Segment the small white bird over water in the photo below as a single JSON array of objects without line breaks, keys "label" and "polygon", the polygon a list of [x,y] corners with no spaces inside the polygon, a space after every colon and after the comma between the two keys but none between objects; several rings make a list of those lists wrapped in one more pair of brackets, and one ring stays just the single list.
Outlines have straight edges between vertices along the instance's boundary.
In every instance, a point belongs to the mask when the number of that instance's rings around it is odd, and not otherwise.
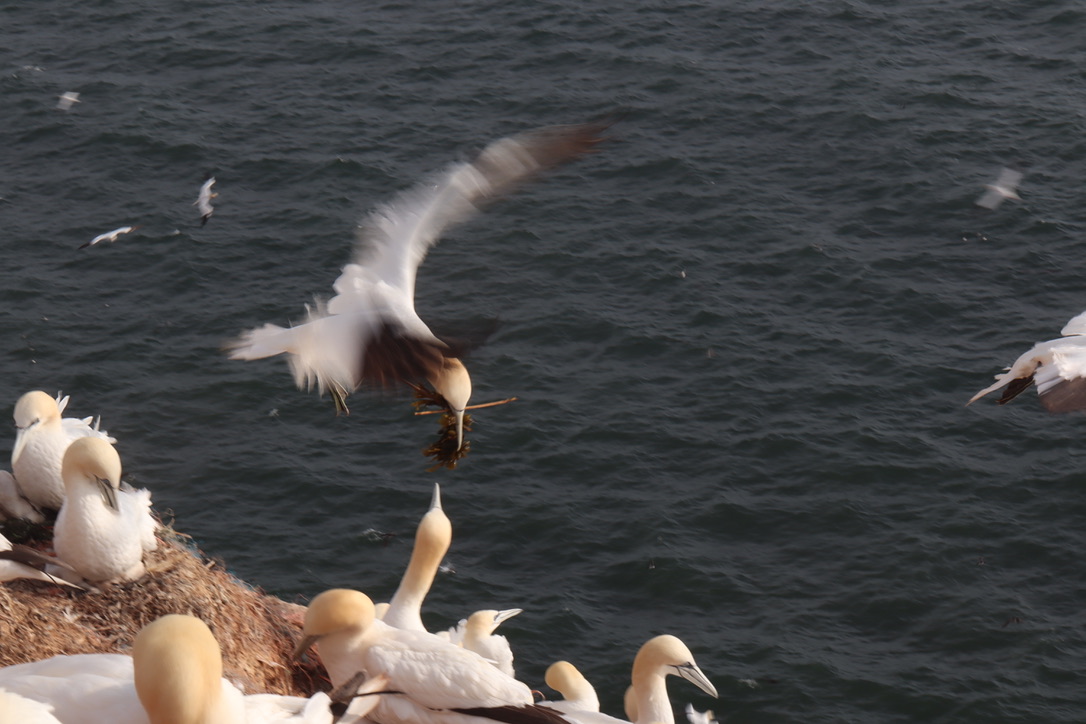
[{"label": "small white bird over water", "polygon": [[[142,560],[144,552],[156,548],[155,532],[157,525],[150,511],[151,498],[148,490],[121,489],[121,462],[115,448],[106,441],[99,438],[88,437],[74,441],[64,453],[62,474],[66,490],[66,497],[58,515],[54,531],[54,548],[58,557],[71,566],[82,580],[94,584],[138,579],[146,572]],[[60,571],[59,575],[70,577],[68,573]]]},{"label": "small white bird over water", "polygon": [[80,249],[93,246],[103,241],[113,243],[122,235],[136,231],[141,226],[124,226],[99,235],[79,247]]},{"label": "small white bird over water", "polygon": [[74,104],[81,102],[79,98],[80,93],[68,91],[60,95],[58,100],[57,109],[67,111],[71,109]]},{"label": "small white bird over water", "polygon": [[997,178],[993,183],[984,185],[987,190],[975,203],[979,206],[994,210],[1006,200],[1021,200],[1017,192],[1017,187],[1023,176],[1022,172],[1008,167],[1004,167]]},{"label": "small white bird over water", "polygon": [[1006,388],[998,402],[1002,405],[1012,400],[1035,383],[1041,402],[1049,412],[1058,413],[1086,410],[1086,311],[1070,320],[1061,331],[1061,338],[1035,344],[1032,348],[1023,354],[1003,373],[995,376],[996,382],[973,396],[967,404],[999,389]]},{"label": "small white bird over water", "polygon": [[39,509],[59,510],[64,499],[64,482],[60,474],[64,452],[72,441],[84,437],[97,437],[111,443],[116,441],[104,431],[99,430],[97,422],[91,423],[89,418],[62,418],[59,402],[44,392],[35,390],[24,394],[16,403],[13,416],[17,432],[11,458],[12,470],[18,488],[27,501]]},{"label": "small white bird over water", "polygon": [[214,209],[210,201],[219,195],[211,190],[216,181],[215,177],[209,174],[202,185],[197,199],[193,205],[197,206],[201,216],[201,226],[205,225],[213,213]]},{"label": "small white bird over water", "polygon": [[428,251],[448,228],[471,217],[481,205],[512,190],[519,183],[547,169],[593,150],[608,123],[549,127],[498,140],[486,147],[472,163],[457,163],[436,178],[407,191],[371,214],[361,226],[354,261],[346,265],[333,285],[336,295],[309,312],[307,322],[289,329],[271,324],[247,332],[231,345],[231,358],[249,360],[287,353],[297,386],[331,393],[338,412],[347,412],[345,397],[364,383],[385,388],[428,382],[444,399],[455,418],[458,450],[463,444],[463,415],[471,394],[471,380],[459,357],[462,350],[435,335],[417,314],[414,303],[416,272]]}]

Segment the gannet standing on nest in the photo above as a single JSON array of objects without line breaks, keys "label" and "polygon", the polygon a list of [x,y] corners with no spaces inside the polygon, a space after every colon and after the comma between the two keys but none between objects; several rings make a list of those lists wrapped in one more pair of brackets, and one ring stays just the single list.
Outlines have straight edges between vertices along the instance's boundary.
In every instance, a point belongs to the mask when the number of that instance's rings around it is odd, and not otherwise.
[{"label": "gannet standing on nest", "polygon": [[72,441],[85,437],[100,438],[111,443],[116,441],[104,431],[99,430],[97,422],[91,423],[89,418],[62,418],[59,402],[44,392],[35,390],[26,393],[17,401],[13,415],[17,431],[11,459],[12,471],[18,488],[29,503],[40,509],[58,510],[64,501],[64,483],[60,473],[64,452]]},{"label": "gannet standing on nest", "polygon": [[398,588],[381,618],[387,625],[406,630],[427,631],[421,619],[421,604],[434,581],[440,564],[451,544],[452,526],[441,505],[439,484],[435,484],[430,509],[419,522],[410,561]]},{"label": "gannet standing on nest", "polygon": [[66,490],[66,497],[58,515],[54,531],[54,548],[58,556],[73,568],[80,578],[91,583],[102,583],[136,579],[146,573],[142,562],[143,553],[156,548],[155,531],[157,525],[150,511],[151,499],[148,490],[121,489],[121,461],[114,447],[104,440],[97,438],[81,438],[70,445],[64,455],[62,473]]},{"label": "gannet standing on nest", "polygon": [[996,390],[1006,387],[999,401],[1000,406],[1012,400],[1035,383],[1041,402],[1049,412],[1058,413],[1086,410],[1086,311],[1069,321],[1061,331],[1062,338],[1038,343],[1020,357],[1003,373],[995,376],[996,382],[973,396],[966,405]]},{"label": "gannet standing on nest", "polygon": [[211,200],[219,195],[212,191],[212,186],[217,182],[213,175],[209,174],[205,178],[205,180],[201,187],[198,198],[193,205],[197,206],[201,216],[201,226],[205,225],[213,213],[214,209],[211,204]]},{"label": "gannet standing on nest", "polygon": [[457,452],[462,448],[464,411],[471,394],[471,382],[457,347],[435,336],[414,310],[414,293],[417,269],[428,251],[448,228],[471,217],[483,204],[513,189],[519,183],[544,170],[593,150],[608,123],[549,127],[498,140],[485,148],[473,162],[455,164],[434,180],[404,192],[393,201],[377,209],[361,224],[354,261],[344,266],[333,287],[337,295],[309,312],[307,322],[289,329],[271,324],[246,332],[230,346],[232,359],[250,360],[286,353],[298,386],[330,392],[338,412],[348,412],[344,398],[364,383],[386,388],[428,382],[444,400],[455,419]]}]

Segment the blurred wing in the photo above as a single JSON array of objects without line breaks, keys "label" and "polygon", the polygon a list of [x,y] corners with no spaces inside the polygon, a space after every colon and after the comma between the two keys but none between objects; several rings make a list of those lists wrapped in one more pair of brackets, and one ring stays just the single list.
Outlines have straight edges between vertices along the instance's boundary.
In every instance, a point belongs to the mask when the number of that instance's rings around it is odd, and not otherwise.
[{"label": "blurred wing", "polygon": [[1051,354],[1051,362],[1039,367],[1034,376],[1041,402],[1049,412],[1062,413],[1086,409],[1086,344],[1075,344],[1064,344],[1054,347]]},{"label": "blurred wing", "polygon": [[996,191],[989,190],[976,200],[976,205],[990,209],[995,209],[1002,203],[1005,197]]},{"label": "blurred wing", "polygon": [[995,185],[1010,190],[1014,190],[1020,182],[1023,176],[1022,172],[1009,168],[1003,168],[1000,173]]}]

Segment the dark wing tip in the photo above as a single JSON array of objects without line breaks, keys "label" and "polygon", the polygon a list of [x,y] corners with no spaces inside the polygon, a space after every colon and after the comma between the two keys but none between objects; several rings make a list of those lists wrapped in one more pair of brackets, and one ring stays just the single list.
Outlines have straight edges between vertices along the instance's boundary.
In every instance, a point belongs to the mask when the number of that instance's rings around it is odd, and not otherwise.
[{"label": "dark wing tip", "polygon": [[1029,377],[1017,378],[1008,383],[997,403],[1003,405],[1008,403],[1030,387],[1034,381],[1034,376],[1030,375]]}]

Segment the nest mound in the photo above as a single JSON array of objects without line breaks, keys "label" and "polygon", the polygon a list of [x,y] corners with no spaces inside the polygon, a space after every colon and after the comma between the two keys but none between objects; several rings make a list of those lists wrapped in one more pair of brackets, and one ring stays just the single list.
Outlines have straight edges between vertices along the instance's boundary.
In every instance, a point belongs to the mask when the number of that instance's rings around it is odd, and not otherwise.
[{"label": "nest mound", "polygon": [[305,608],[282,601],[249,586],[229,574],[221,563],[205,557],[182,535],[168,528],[158,529],[159,547],[143,556],[148,573],[137,581],[108,585],[97,591],[84,591],[37,581],[15,580],[0,586],[0,667],[34,661],[58,655],[93,653],[128,653],[135,636],[144,625],[169,613],[192,614],[206,622],[222,647],[224,675],[247,693],[270,693],[304,696],[330,688],[325,672],[318,663],[292,662],[292,651],[299,637]]}]

